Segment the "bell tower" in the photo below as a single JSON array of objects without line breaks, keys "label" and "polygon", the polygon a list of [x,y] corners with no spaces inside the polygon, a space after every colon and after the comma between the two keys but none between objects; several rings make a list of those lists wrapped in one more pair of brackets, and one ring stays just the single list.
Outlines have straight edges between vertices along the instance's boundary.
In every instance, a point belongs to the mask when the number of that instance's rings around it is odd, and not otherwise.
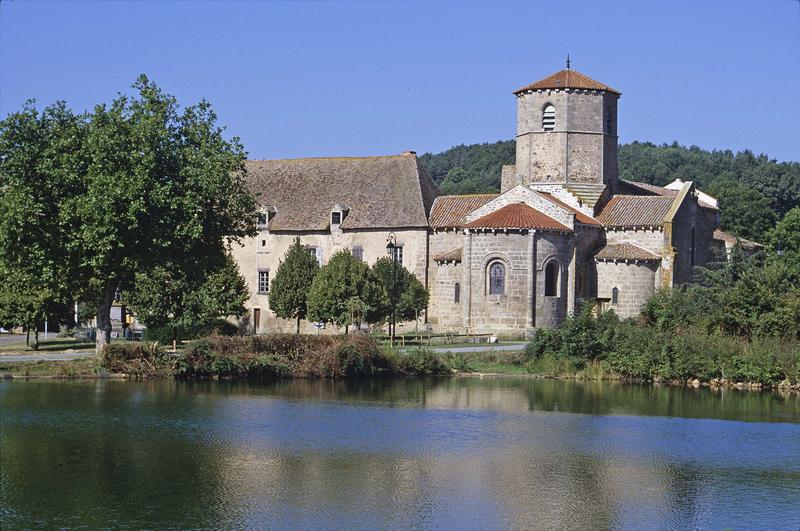
[{"label": "bell tower", "polygon": [[567,68],[541,80],[514,91],[517,101],[516,165],[504,170],[502,188],[506,190],[518,184],[545,184],[562,185],[568,189],[593,190],[592,195],[601,194],[607,189],[613,193],[617,184],[617,103],[621,93],[614,89],[572,69],[567,57]]}]

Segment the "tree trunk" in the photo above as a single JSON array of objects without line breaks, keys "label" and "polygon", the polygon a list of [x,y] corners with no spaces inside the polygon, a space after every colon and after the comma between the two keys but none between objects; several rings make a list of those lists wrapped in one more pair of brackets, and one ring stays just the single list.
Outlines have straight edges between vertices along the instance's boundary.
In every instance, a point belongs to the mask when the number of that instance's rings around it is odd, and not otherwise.
[{"label": "tree trunk", "polygon": [[110,280],[106,284],[105,289],[96,314],[97,327],[96,342],[96,354],[100,355],[105,346],[110,342],[111,325],[110,312],[118,284],[116,281]]},{"label": "tree trunk", "polygon": [[301,318],[299,314],[297,316],[296,330],[296,334],[299,335],[300,333],[300,324]]},{"label": "tree trunk", "polygon": [[29,347],[30,345],[30,324],[26,324],[26,347]]},{"label": "tree trunk", "polygon": [[33,350],[39,351],[38,350],[39,346],[38,333],[38,322],[34,323],[35,329],[35,336]]}]

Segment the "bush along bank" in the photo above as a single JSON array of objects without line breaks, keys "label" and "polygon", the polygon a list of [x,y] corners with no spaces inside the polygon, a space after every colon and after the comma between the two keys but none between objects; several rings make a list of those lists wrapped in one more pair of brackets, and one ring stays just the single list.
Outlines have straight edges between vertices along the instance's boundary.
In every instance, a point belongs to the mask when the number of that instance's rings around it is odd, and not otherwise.
[{"label": "bush along bank", "polygon": [[333,378],[384,375],[441,375],[452,373],[440,358],[423,349],[403,355],[380,346],[374,339],[363,335],[327,336],[282,334],[270,334],[262,336],[234,337],[214,335],[191,342],[185,349],[175,354],[168,352],[157,343],[111,343],[103,351],[103,365],[110,373],[127,375],[136,378],[174,377],[179,378]]},{"label": "bush along bank", "polygon": [[677,384],[749,387],[784,387],[800,389],[800,342],[772,337],[745,338],[711,333],[696,327],[663,330],[648,324],[646,318],[639,321],[620,321],[613,312],[606,312],[596,316],[588,304],[576,315],[567,319],[558,329],[539,329],[526,350],[525,368],[529,371],[549,376],[572,376],[588,378],[618,378],[634,381],[647,381]]}]

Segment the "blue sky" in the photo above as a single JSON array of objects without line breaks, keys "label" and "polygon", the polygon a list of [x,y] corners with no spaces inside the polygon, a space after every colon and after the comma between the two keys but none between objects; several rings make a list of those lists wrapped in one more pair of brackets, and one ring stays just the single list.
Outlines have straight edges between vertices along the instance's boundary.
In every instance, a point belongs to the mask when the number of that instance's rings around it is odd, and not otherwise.
[{"label": "blue sky", "polygon": [[582,2],[240,2],[140,2],[0,2],[0,117],[16,110],[30,97],[45,105],[62,98],[78,111],[113,98],[116,93],[128,90],[138,73],[144,73],[185,104],[208,98],[230,133],[240,136],[252,158],[389,154],[411,149],[421,152],[443,150],[453,145],[512,138],[515,132],[515,100],[510,91],[562,69],[567,52],[573,57],[573,68],[620,90],[620,141],[678,142],[707,148],[748,149],[782,160],[800,160],[800,2],[793,0],[723,1],[602,1]]}]

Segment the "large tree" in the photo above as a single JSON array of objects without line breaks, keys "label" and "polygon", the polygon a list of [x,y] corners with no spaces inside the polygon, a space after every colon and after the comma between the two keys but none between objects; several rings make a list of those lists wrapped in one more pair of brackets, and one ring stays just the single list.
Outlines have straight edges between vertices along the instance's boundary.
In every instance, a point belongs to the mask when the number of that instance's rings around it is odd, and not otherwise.
[{"label": "large tree", "polygon": [[337,326],[345,326],[345,334],[350,325],[357,323],[364,319],[368,322],[373,322],[369,316],[374,314],[375,310],[386,304],[384,291],[368,266],[362,261],[353,257],[349,251],[343,250],[334,254],[326,265],[322,267],[314,279],[308,297],[308,316],[314,320],[331,322]]},{"label": "large tree", "polygon": [[189,268],[170,263],[163,263],[148,271],[136,273],[134,287],[125,293],[126,302],[131,306],[140,321],[150,328],[169,327],[173,329],[173,342],[177,339],[177,329],[191,329],[198,330],[209,329],[221,319],[229,317],[240,317],[246,313],[245,303],[249,294],[245,281],[232,257],[221,250],[216,260],[210,257],[204,267]]},{"label": "large tree", "polygon": [[[0,246],[12,268],[35,250],[45,263],[58,264],[57,274],[66,291],[97,308],[97,348],[99,352],[111,337],[110,309],[117,290],[133,289],[137,273],[154,271],[160,264],[203,268],[207,257],[217,257],[220,245],[255,233],[256,201],[246,189],[244,178],[245,151],[237,138],[226,140],[208,101],[180,109],[175,98],[162,92],[156,85],[140,75],[133,96],[119,96],[110,105],[100,104],[91,111],[75,117],[62,102],[39,113],[32,104],[0,122],[0,156],[3,196],[1,207],[10,206],[15,199],[29,196],[32,183],[40,183],[36,202],[21,201],[4,216],[2,230],[20,228]],[[26,246],[25,233],[35,233],[34,245]],[[53,117],[64,117],[55,125],[49,124]],[[42,239],[52,241],[50,246],[41,244]],[[32,129],[41,133],[27,134]]]},{"label": "large tree", "polygon": [[420,312],[427,308],[428,298],[428,293],[426,289],[413,273],[401,265],[395,264],[389,257],[384,257],[377,260],[372,267],[373,273],[378,280],[384,292],[384,299],[387,303],[378,309],[379,313],[375,321],[384,321],[390,319],[394,310],[398,321],[406,321],[417,320]]},{"label": "large tree", "polygon": [[270,308],[280,317],[287,319],[296,319],[296,333],[300,333],[300,321],[306,317],[308,310],[308,294],[319,267],[316,257],[310,252],[308,248],[300,244],[298,237],[289,249],[281,262],[271,283],[269,298]]}]

